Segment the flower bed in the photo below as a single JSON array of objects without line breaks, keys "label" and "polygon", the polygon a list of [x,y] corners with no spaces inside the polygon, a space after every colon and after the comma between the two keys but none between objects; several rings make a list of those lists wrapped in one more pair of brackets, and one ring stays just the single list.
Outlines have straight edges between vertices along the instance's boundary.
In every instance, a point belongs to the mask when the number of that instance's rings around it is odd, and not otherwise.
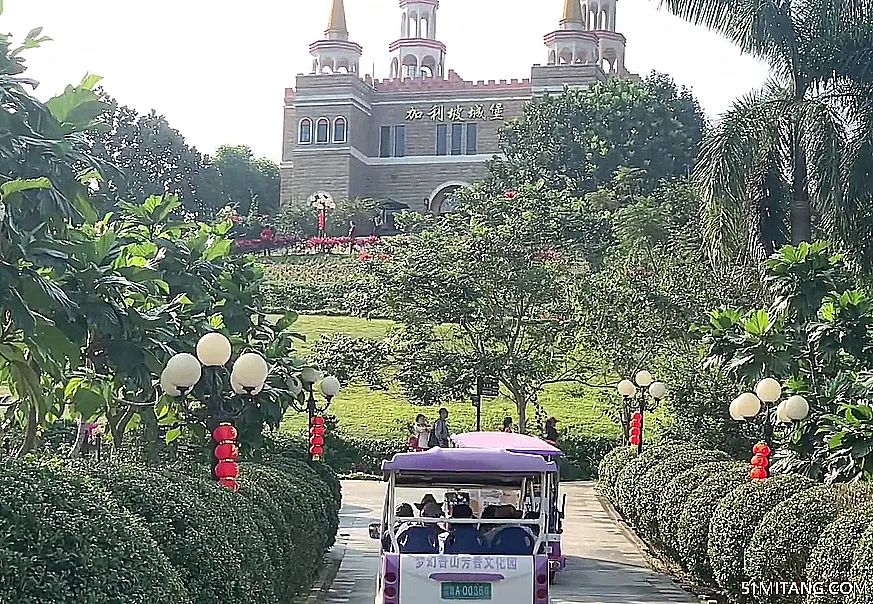
[{"label": "flower bed", "polygon": [[348,248],[359,250],[379,244],[381,240],[376,235],[365,237],[318,237],[302,238],[296,235],[286,234],[274,235],[270,229],[266,229],[256,238],[234,238],[234,249],[240,253],[251,253],[267,251],[293,250],[298,252],[317,251],[328,253],[338,248]]},{"label": "flower bed", "polygon": [[[698,583],[723,591],[728,602],[741,602],[741,586],[746,581],[770,581],[843,580],[865,576],[873,566],[869,563],[873,531],[873,491],[865,485],[816,485],[813,481],[796,475],[778,475],[762,480],[751,480],[749,462],[731,462],[720,452],[701,450],[689,444],[650,444],[641,456],[628,447],[619,447],[607,455],[601,465],[601,491],[664,561],[691,574]],[[787,597],[778,601],[837,602],[831,598],[805,600]],[[775,602],[772,598],[762,596],[742,601]]]}]

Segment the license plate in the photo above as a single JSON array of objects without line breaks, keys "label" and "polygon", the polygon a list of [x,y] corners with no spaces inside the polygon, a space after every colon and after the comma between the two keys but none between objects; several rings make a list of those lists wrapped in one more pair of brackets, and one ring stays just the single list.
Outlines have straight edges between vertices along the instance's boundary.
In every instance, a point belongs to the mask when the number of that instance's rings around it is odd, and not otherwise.
[{"label": "license plate", "polygon": [[441,582],[441,600],[491,600],[492,596],[492,587],[491,583],[481,582]]}]

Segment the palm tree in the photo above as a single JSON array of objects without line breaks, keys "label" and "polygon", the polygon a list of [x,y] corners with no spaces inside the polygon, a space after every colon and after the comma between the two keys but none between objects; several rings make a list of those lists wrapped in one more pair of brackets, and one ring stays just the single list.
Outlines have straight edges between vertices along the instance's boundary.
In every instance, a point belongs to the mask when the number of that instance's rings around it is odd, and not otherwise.
[{"label": "palm tree", "polygon": [[707,26],[738,45],[742,51],[768,63],[772,77],[764,87],[737,100],[705,139],[695,173],[707,213],[707,237],[716,259],[745,252],[753,258],[771,254],[781,243],[811,241],[814,229],[840,240],[859,235],[856,217],[870,215],[866,223],[873,233],[873,214],[865,200],[869,194],[859,180],[869,166],[873,123],[866,86],[872,81],[869,55],[873,42],[873,0],[662,0],[671,12],[693,23]]}]

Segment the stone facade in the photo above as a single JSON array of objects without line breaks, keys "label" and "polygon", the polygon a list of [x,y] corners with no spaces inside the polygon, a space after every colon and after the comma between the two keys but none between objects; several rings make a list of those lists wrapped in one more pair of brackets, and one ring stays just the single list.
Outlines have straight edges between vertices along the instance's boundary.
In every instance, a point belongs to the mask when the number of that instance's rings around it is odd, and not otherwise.
[{"label": "stone facade", "polygon": [[[524,106],[533,96],[563,91],[564,86],[585,87],[612,77],[635,77],[624,70],[624,36],[608,29],[614,22],[614,1],[602,0],[602,9],[577,0],[566,0],[561,28],[545,36],[549,65],[533,65],[530,79],[471,82],[444,68],[445,47],[434,38],[438,0],[399,0],[402,13],[402,37],[392,43],[391,78],[380,81],[358,75],[359,46],[348,41],[342,0],[334,0],[325,39],[311,45],[314,74],[298,75],[295,88],[285,89],[281,195],[283,203],[310,198],[315,192],[327,192],[336,200],[365,197],[406,206],[412,210],[440,212],[451,208],[445,196],[458,187],[471,184],[487,175],[487,162],[498,153],[499,129],[508,121],[521,115]],[[595,29],[598,22],[606,29]]]}]

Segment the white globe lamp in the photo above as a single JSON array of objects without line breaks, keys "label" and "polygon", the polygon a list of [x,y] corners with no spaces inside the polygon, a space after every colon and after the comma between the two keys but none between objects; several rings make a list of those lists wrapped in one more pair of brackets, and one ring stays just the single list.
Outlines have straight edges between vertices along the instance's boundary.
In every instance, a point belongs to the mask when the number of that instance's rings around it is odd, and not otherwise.
[{"label": "white globe lamp", "polygon": [[744,416],[739,412],[738,408],[738,400],[734,399],[731,403],[729,407],[729,412],[732,419],[739,421],[744,419]]},{"label": "white globe lamp", "polygon": [[160,386],[165,394],[171,397],[177,397],[181,396],[182,392],[177,388],[175,384],[171,383],[168,378],[165,370],[161,373],[160,380]]},{"label": "white globe lamp", "polygon": [[303,390],[303,386],[300,379],[295,376],[289,376],[287,379],[286,384],[289,391],[295,396],[299,394]]},{"label": "white globe lamp", "polygon": [[331,375],[332,376],[327,376],[320,382],[319,388],[322,394],[329,400],[337,395],[341,386],[339,381],[336,377]]},{"label": "white globe lamp", "polygon": [[809,410],[809,405],[806,399],[799,395],[793,395],[784,401],[784,413],[790,420],[799,421],[804,419],[808,416]]},{"label": "white globe lamp", "polygon": [[776,418],[778,422],[783,423],[789,423],[793,420],[787,414],[786,401],[782,401],[777,405],[776,412]]},{"label": "white globe lamp", "polygon": [[311,385],[318,381],[320,377],[320,373],[314,368],[310,367],[306,367],[301,371],[300,375],[300,379],[303,383],[307,385]]},{"label": "white globe lamp", "polygon": [[659,400],[663,399],[666,394],[666,387],[664,383],[659,381],[656,381],[651,383],[649,387],[649,393],[654,399]]},{"label": "white globe lamp", "polygon": [[210,332],[201,337],[196,346],[196,353],[197,357],[204,366],[213,367],[224,366],[229,360],[231,356],[231,343],[224,335],[218,332]]},{"label": "white globe lamp", "polygon": [[782,394],[782,386],[778,381],[772,378],[765,378],[758,382],[755,388],[755,392],[762,402],[772,403],[778,400]]},{"label": "white globe lamp", "polygon": [[245,353],[238,358],[233,366],[232,375],[235,375],[235,380],[245,391],[250,392],[263,386],[266,380],[269,370],[267,362],[260,354],[254,353]]},{"label": "white globe lamp", "polygon": [[182,391],[188,390],[198,383],[202,374],[202,367],[200,362],[194,355],[187,353],[180,353],[173,356],[168,362],[162,374],[166,379],[167,383],[175,386],[177,390]]},{"label": "white globe lamp", "polygon": [[653,378],[650,372],[646,370],[642,370],[637,372],[634,379],[637,385],[644,388],[649,386],[653,382]]},{"label": "white globe lamp", "polygon": [[748,392],[740,395],[735,399],[736,407],[737,412],[744,418],[748,418],[756,416],[759,412],[761,408],[761,402],[755,394]]},{"label": "white globe lamp", "polygon": [[636,386],[629,380],[625,379],[620,381],[618,385],[618,392],[621,396],[626,397],[633,397],[636,393]]}]

